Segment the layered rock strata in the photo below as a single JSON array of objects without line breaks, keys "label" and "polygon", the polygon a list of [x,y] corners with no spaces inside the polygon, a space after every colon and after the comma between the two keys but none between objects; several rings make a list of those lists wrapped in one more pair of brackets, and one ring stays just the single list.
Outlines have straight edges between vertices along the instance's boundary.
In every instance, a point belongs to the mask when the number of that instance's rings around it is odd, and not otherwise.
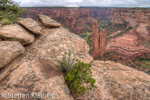
[{"label": "layered rock strata", "polygon": [[118,9],[113,9],[112,14],[113,23],[123,23],[125,21],[129,23],[130,24],[128,25],[133,27],[139,24],[140,23],[150,24],[150,10],[148,9],[144,10],[146,9],[140,9],[126,8],[120,8]]},{"label": "layered rock strata", "polygon": [[[150,45],[149,47],[150,39],[150,19],[150,11],[149,9],[131,8],[117,8],[119,9],[114,9],[112,12],[113,24],[119,23],[126,24],[127,26],[127,28],[123,30],[119,30],[115,33],[113,33],[109,36],[107,37],[116,37],[114,38],[109,40],[105,49],[106,49],[106,52],[113,52],[117,53],[120,57],[124,59],[128,59],[131,60],[131,58],[133,59],[138,56],[146,55],[150,55]],[[130,30],[128,31],[124,31],[131,26],[132,27],[134,27]],[[122,34],[123,35],[118,35],[118,34]],[[150,56],[147,57],[150,58]]]}]

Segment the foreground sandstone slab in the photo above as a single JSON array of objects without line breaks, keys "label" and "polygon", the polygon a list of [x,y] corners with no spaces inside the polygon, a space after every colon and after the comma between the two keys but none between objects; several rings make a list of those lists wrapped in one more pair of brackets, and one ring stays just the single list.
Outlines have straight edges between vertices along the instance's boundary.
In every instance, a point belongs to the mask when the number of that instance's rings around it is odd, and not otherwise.
[{"label": "foreground sandstone slab", "polygon": [[6,65],[13,59],[17,56],[24,52],[26,50],[24,48],[19,42],[15,41],[14,42],[8,41],[0,41],[0,68],[4,67]]},{"label": "foreground sandstone slab", "polygon": [[16,24],[11,24],[13,25],[5,25],[1,27],[0,28],[0,38],[5,40],[18,41],[22,44],[25,45],[30,44],[34,42],[34,35],[32,34],[30,34],[30,32],[26,30],[22,27],[21,26]]},{"label": "foreground sandstone slab", "polygon": [[35,34],[42,34],[41,30],[42,32],[42,29],[38,24],[36,21],[31,18],[24,18],[26,19],[22,19],[18,21],[19,23],[31,31]]},{"label": "foreground sandstone slab", "polygon": [[60,27],[62,25],[49,17],[45,15],[39,14],[38,16],[40,20],[45,26],[50,27]]},{"label": "foreground sandstone slab", "polygon": [[121,64],[110,61],[105,61],[107,62],[96,60],[92,62],[92,67],[93,78],[97,79],[96,80],[95,86],[92,91],[88,91],[84,97],[88,100],[94,100],[98,99],[103,100],[150,100],[150,75],[132,68],[125,66]]},{"label": "foreground sandstone slab", "polygon": [[[50,94],[54,94],[54,99],[52,100],[73,100],[73,97],[72,97],[68,88],[64,81],[63,76],[59,75],[54,76],[53,74],[50,78],[50,76],[54,68],[50,68],[52,67],[52,65],[58,64],[53,60],[57,59],[61,59],[64,52],[71,50],[73,54],[76,54],[76,57],[81,60],[88,63],[92,61],[93,59],[88,53],[90,49],[89,48],[88,44],[83,39],[76,35],[61,27],[57,28],[48,28],[46,27],[42,29],[44,34],[39,37],[35,42],[30,45],[26,46],[26,51],[18,57],[16,58],[9,64],[0,70],[0,96],[4,93],[10,93],[15,94],[21,92],[25,94],[30,94],[34,93],[45,94],[45,93]],[[2,77],[5,75],[7,77]],[[17,99],[20,100],[22,99]]]}]

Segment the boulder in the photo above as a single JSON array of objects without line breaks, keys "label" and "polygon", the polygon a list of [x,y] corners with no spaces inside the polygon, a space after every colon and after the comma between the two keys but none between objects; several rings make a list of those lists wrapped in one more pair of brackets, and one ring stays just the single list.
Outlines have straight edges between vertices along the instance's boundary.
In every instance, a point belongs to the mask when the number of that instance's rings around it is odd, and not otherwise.
[{"label": "boulder", "polygon": [[47,16],[46,15],[38,14],[39,20],[45,25],[43,26],[50,27],[60,27],[62,25],[59,23]]},{"label": "boulder", "polygon": [[18,42],[16,41],[11,41],[13,42],[9,41],[0,41],[0,68],[4,67],[6,65],[13,59],[17,56],[24,52],[25,50],[23,46]]},{"label": "boulder", "polygon": [[91,70],[92,68],[93,78],[96,79],[95,87],[90,91],[87,91],[84,96],[87,100],[126,100],[149,100],[150,98],[150,75],[127,66],[111,61],[105,61],[94,60],[91,65],[92,65]]},{"label": "boulder", "polygon": [[22,44],[25,45],[30,44],[34,42],[34,35],[32,34],[30,34],[30,32],[26,30],[22,27],[21,26],[16,24],[11,24],[13,25],[5,25],[1,27],[0,28],[0,39],[8,40],[13,41],[18,41]]},{"label": "boulder", "polygon": [[22,19],[18,21],[18,22],[29,30],[33,32],[35,34],[42,34],[41,30],[42,32],[42,29],[36,21],[31,18],[24,18],[26,19]]}]

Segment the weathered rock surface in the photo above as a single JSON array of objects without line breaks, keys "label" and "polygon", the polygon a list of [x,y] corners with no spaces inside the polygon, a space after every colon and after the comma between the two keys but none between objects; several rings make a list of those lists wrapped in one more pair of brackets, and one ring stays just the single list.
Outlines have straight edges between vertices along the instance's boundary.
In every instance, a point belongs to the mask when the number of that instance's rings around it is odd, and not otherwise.
[{"label": "weathered rock surface", "polygon": [[[8,76],[2,79],[2,78],[1,78],[0,87],[0,96],[4,93],[8,93],[19,94],[17,93],[21,92],[24,94],[40,93],[45,94],[54,94],[54,100],[58,99],[59,100],[73,100],[72,96],[71,96],[67,86],[64,81],[63,76],[57,75],[56,73],[56,76],[50,76],[52,75],[47,73],[54,73],[52,66],[53,65],[58,64],[53,60],[57,59],[61,59],[64,52],[67,51],[71,50],[73,54],[77,53],[76,57],[81,60],[85,62],[91,62],[93,59],[88,53],[90,49],[88,45],[83,39],[76,35],[61,27],[59,28],[50,28],[44,27],[43,31],[43,35],[40,36],[35,42],[28,46],[26,46],[26,52],[25,52],[15,59],[9,64],[0,70],[0,73],[5,73],[4,74]],[[1,74],[0,74],[0,78],[1,76],[2,77]]]},{"label": "weathered rock surface", "polygon": [[0,68],[4,67],[6,65],[13,59],[17,56],[24,52],[25,50],[23,46],[18,42],[14,41],[15,42],[7,41],[0,41]]},{"label": "weathered rock surface", "polygon": [[35,34],[42,34],[41,30],[42,32],[42,29],[38,24],[36,21],[31,18],[24,18],[26,19],[22,19],[18,21],[19,23],[31,31]]},{"label": "weathered rock surface", "polygon": [[62,25],[49,17],[45,15],[39,14],[38,16],[41,22],[47,27],[60,27]]},{"label": "weathered rock surface", "polygon": [[104,61],[94,60],[91,67],[93,75],[93,79],[94,77],[96,80],[95,86],[92,91],[88,91],[84,96],[87,100],[149,100],[150,98],[150,77],[149,75],[145,73],[129,67],[125,66],[121,64],[110,61],[106,61],[104,64]]},{"label": "weathered rock surface", "polygon": [[0,27],[0,39],[9,40],[14,41],[18,41],[22,44],[25,45],[30,44],[34,42],[34,35],[32,34],[30,34],[30,32],[26,30],[22,27],[21,26],[16,24],[11,24],[13,25],[7,25]]}]

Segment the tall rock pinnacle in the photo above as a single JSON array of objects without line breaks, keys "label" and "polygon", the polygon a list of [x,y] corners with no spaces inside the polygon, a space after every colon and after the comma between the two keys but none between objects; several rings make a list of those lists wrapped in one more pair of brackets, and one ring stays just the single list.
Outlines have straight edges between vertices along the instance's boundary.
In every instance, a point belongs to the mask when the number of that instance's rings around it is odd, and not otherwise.
[{"label": "tall rock pinnacle", "polygon": [[97,25],[97,20],[95,20],[93,21],[92,32],[92,41],[91,54],[93,58],[97,58],[98,48],[99,50],[98,46],[99,48],[98,42],[99,44],[99,36],[97,28],[98,24]]},{"label": "tall rock pinnacle", "polygon": [[94,59],[100,58],[104,53],[105,51],[105,43],[106,37],[105,39],[106,33],[104,29],[100,29],[100,36],[99,36],[97,28],[98,24],[97,26],[97,20],[95,20],[93,21],[92,34],[92,41],[91,54]]},{"label": "tall rock pinnacle", "polygon": [[100,36],[99,49],[99,54],[97,55],[103,56],[103,55],[105,51],[105,45],[106,37],[105,39],[106,35],[105,29],[101,29],[100,27]]}]

